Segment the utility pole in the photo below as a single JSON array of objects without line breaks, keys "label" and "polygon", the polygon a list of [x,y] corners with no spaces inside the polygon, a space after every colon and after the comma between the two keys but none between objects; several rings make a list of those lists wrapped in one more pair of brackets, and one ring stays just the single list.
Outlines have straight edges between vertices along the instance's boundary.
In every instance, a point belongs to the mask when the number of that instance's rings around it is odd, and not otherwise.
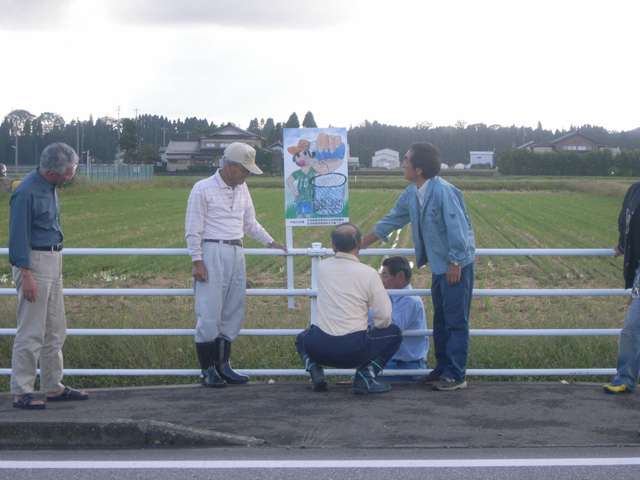
[{"label": "utility pole", "polygon": [[165,136],[167,128],[165,127],[160,128],[162,129],[163,133],[163,147],[166,148]]},{"label": "utility pole", "polygon": [[81,159],[82,155],[82,154],[80,150],[79,131],[79,119],[77,116],[76,123],[76,133],[77,139],[76,152],[79,153],[79,156]]},{"label": "utility pole", "polygon": [[117,152],[117,158],[116,163],[120,163],[120,129],[120,106],[117,106],[118,117],[117,126],[118,137]]},{"label": "utility pole", "polygon": [[140,138],[138,124],[138,113],[139,109],[137,107],[134,109],[135,113],[135,117],[137,136],[137,144],[140,145]]},{"label": "utility pole", "polygon": [[15,150],[15,170],[16,176],[18,173],[18,130],[19,132],[18,125],[18,119],[14,116],[12,119],[12,127],[10,130],[10,136],[12,133],[15,137],[15,146],[13,147]]},{"label": "utility pole", "polygon": [[15,133],[15,162],[16,176],[18,173],[18,133],[16,128]]},{"label": "utility pole", "polygon": [[84,124],[82,124],[81,127],[81,144],[80,157],[82,160],[82,156],[84,152],[83,150],[84,148]]}]

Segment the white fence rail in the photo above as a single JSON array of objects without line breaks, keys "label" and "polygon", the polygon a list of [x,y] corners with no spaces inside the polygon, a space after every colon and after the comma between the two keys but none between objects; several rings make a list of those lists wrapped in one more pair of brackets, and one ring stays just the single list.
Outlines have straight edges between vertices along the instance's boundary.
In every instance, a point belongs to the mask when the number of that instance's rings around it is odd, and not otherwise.
[{"label": "white fence rail", "polygon": [[[622,289],[474,289],[473,297],[492,296],[628,296],[630,291]],[[562,368],[558,369],[467,369],[467,375],[474,376],[578,376],[611,375],[616,373],[615,368]],[[470,336],[510,337],[519,336],[618,336],[621,329],[518,329],[490,330],[470,330]],[[476,249],[476,256],[613,256],[613,249]],[[192,376],[200,374],[200,369],[65,369],[65,375],[90,376]],[[64,296],[194,296],[193,289],[65,289]],[[194,329],[68,329],[67,336],[194,336]],[[63,255],[136,255],[177,256],[188,255],[187,249],[103,248],[68,248],[63,250]],[[312,298],[311,319],[315,318],[317,288],[302,289],[247,289],[247,296],[304,296]],[[316,266],[321,257],[335,254],[331,249],[315,248],[290,250],[288,256],[312,256],[312,286],[316,284]],[[253,376],[308,376],[304,369],[239,369],[240,373]],[[296,329],[242,329],[240,336],[295,336],[302,330]],[[414,256],[414,249],[368,249],[360,251],[361,255],[397,255]],[[283,250],[261,249],[245,249],[245,255],[284,255]],[[387,290],[391,295],[411,295],[430,296],[430,290],[415,289],[409,292],[405,290]],[[426,370],[386,370],[386,374],[410,376],[427,374]],[[354,370],[336,369],[325,369],[327,375],[352,375]],[[432,330],[404,332],[404,336],[415,336],[432,335]],[[0,296],[17,295],[15,288],[0,288]],[[0,336],[11,336],[16,334],[16,329],[0,329]],[[10,375],[10,368],[0,368],[0,375]],[[0,255],[8,255],[8,248],[0,248]]]}]

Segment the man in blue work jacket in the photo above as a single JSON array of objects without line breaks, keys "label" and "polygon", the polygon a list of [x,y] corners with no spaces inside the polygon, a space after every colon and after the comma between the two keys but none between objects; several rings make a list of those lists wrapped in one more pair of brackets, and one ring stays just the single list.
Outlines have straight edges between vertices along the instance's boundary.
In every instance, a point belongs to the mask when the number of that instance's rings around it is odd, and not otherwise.
[{"label": "man in blue work jacket", "polygon": [[410,223],[418,268],[430,262],[432,274],[431,294],[434,310],[433,331],[436,365],[434,369],[426,378],[427,383],[433,384],[433,390],[454,390],[466,387],[466,366],[469,344],[469,319],[473,288],[475,243],[473,230],[461,192],[451,184],[437,176],[441,168],[440,151],[428,142],[412,143],[403,161],[404,178],[412,183],[400,197],[391,212],[381,220],[363,240],[363,250],[379,239],[388,242],[390,233]]}]

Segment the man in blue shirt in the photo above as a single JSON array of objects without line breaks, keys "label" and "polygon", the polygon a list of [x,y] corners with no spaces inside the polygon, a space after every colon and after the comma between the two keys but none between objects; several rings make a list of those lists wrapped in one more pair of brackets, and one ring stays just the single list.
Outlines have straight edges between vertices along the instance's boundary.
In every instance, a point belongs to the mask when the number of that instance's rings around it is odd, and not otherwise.
[{"label": "man in blue shirt", "polygon": [[47,401],[87,400],[88,394],[64,386],[61,382],[63,374],[63,359],[61,350],[66,336],[66,321],[63,299],[62,272],[62,248],[63,236],[60,224],[60,215],[56,186],[66,183],[73,177],[77,166],[78,157],[71,147],[62,143],[54,143],[43,151],[39,167],[28,175],[17,187],[10,200],[9,259],[13,267],[12,272],[18,295],[17,328],[12,358],[11,392],[14,396],[14,407],[26,409],[45,409],[47,404],[34,398],[34,385],[39,361],[41,370],[40,389],[45,392]]},{"label": "man in blue shirt", "polygon": [[[424,305],[421,298],[417,296],[408,296],[390,295],[392,306],[392,324],[398,325],[403,333],[403,339],[399,348],[385,368],[387,370],[411,370],[426,369],[425,362],[429,346],[428,336],[404,336],[407,331],[416,330],[427,330]],[[410,264],[405,257],[395,256],[384,259],[381,275],[382,282],[386,290],[412,290],[410,283],[412,273]],[[417,381],[419,376],[393,376],[383,375],[382,381]],[[371,309],[369,315],[369,326],[374,327]]]},{"label": "man in blue shirt", "polygon": [[466,387],[466,366],[469,344],[469,318],[473,288],[475,244],[474,234],[462,194],[458,189],[438,176],[441,166],[440,153],[437,148],[426,142],[417,142],[410,146],[403,163],[404,177],[412,183],[400,197],[391,212],[376,224],[373,231],[363,239],[363,249],[380,239],[389,242],[388,234],[410,223],[418,268],[430,262],[432,274],[431,294],[434,308],[433,337],[437,363],[434,369],[426,378],[428,383],[433,383],[433,390],[454,390]]}]

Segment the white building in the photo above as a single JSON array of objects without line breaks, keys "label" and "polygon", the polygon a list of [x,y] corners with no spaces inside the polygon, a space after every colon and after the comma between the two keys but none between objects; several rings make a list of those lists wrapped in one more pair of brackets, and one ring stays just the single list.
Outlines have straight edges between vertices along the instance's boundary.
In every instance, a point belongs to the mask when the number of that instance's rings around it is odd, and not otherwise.
[{"label": "white building", "polygon": [[348,143],[347,146],[347,150],[348,164],[347,162],[348,167],[352,167],[354,168],[359,166],[360,165],[359,161],[359,157],[354,157],[350,156],[350,149]]},{"label": "white building", "polygon": [[384,149],[376,151],[372,159],[372,167],[377,168],[384,168],[393,169],[398,168],[401,166],[399,154],[398,152],[390,149]]},{"label": "white building", "polygon": [[493,168],[494,164],[493,161],[494,151],[470,151],[470,165],[489,164]]}]

